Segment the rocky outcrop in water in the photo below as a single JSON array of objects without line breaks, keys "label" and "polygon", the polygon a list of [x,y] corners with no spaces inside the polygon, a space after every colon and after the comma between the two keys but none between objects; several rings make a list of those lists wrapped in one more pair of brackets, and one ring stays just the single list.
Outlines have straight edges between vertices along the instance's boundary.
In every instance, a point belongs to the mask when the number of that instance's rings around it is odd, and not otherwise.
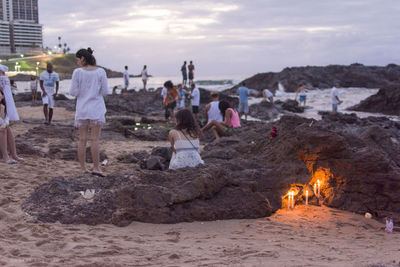
[{"label": "rocky outcrop in water", "polygon": [[269,120],[276,119],[279,115],[291,112],[292,113],[303,113],[305,108],[300,106],[298,102],[294,100],[289,99],[285,101],[276,101],[272,103],[265,101],[259,102],[261,103],[251,105],[249,108],[249,113],[252,117],[263,120]]},{"label": "rocky outcrop in water", "polygon": [[[335,83],[339,83],[341,87],[353,87],[380,88],[395,82],[400,82],[400,66],[394,64],[390,64],[384,67],[372,66],[365,66],[361,64],[353,64],[348,66],[338,65],[331,65],[324,67],[311,66],[303,67],[294,67],[286,68],[277,73],[272,72],[264,73],[260,73],[244,80],[248,88],[259,90],[268,89],[274,92],[278,89],[278,82],[282,84],[287,92],[295,92],[301,83],[305,83],[311,87],[320,88],[329,88],[333,87]],[[226,91],[230,93],[236,93],[238,86],[236,86]]]},{"label": "rocky outcrop in water", "polygon": [[388,115],[395,115],[400,116],[400,82],[399,84],[395,84],[384,87],[379,90],[377,94],[373,95],[362,101],[358,104],[354,106],[349,108],[349,110],[368,112],[375,113],[380,113]]}]

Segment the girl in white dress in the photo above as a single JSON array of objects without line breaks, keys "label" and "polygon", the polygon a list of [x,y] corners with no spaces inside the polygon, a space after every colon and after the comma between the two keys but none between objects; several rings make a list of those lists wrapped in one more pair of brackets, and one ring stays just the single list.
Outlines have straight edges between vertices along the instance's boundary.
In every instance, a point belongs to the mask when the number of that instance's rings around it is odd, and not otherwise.
[{"label": "girl in white dress", "polygon": [[176,118],[177,124],[174,129],[169,132],[169,139],[173,152],[169,167],[171,169],[177,169],[187,167],[194,167],[200,164],[205,164],[199,153],[199,140],[200,130],[197,125],[195,121],[191,112],[187,109],[183,109],[176,113]]},{"label": "girl in white dress", "polygon": [[[23,161],[23,158],[18,157],[16,150],[15,139],[12,130],[9,126],[9,121],[18,121],[19,118],[15,104],[12,94],[9,78],[5,74],[9,69],[5,66],[0,64],[0,90],[2,93],[4,100],[5,107],[4,114],[2,120],[2,126],[4,126],[0,128],[0,148],[4,162],[9,164],[13,164],[19,161]],[[8,154],[7,147],[9,147],[11,154],[11,159]]]},{"label": "girl in white dress", "polygon": [[92,174],[104,176],[100,168],[99,155],[99,145],[102,125],[105,124],[105,117],[106,109],[104,100],[104,96],[109,93],[107,78],[104,69],[97,67],[95,58],[92,54],[93,50],[89,48],[87,49],[81,49],[76,53],[77,63],[80,67],[74,70],[71,83],[70,91],[70,95],[76,96],[77,101],[75,119],[75,125],[79,130],[78,157],[82,171],[87,172],[86,165],[86,147],[89,131],[91,132],[91,152],[94,166]]}]

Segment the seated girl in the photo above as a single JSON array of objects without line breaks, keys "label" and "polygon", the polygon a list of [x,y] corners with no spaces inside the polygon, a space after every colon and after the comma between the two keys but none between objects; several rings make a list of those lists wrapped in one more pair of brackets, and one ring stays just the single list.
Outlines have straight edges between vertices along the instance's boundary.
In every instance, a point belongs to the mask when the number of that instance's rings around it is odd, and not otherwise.
[{"label": "seated girl", "polygon": [[169,167],[171,169],[177,169],[187,167],[194,167],[200,164],[205,164],[199,153],[199,141],[200,131],[195,121],[191,112],[187,109],[183,109],[176,113],[176,120],[177,122],[175,128],[169,132],[169,139],[173,152]]},{"label": "seated girl", "polygon": [[200,130],[204,133],[206,131],[211,129],[216,139],[218,139],[222,136],[231,136],[236,128],[237,128],[241,127],[239,115],[237,111],[232,108],[231,107],[229,103],[225,101],[220,101],[219,106],[218,106],[224,119],[224,121],[223,122],[219,122],[215,120],[214,120],[209,123],[204,127]]}]

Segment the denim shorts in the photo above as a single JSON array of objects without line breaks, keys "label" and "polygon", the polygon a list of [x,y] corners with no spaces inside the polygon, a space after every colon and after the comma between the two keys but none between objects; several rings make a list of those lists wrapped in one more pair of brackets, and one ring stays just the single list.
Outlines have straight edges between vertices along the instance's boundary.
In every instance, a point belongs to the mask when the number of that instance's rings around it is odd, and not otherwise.
[{"label": "denim shorts", "polygon": [[337,111],[338,107],[338,104],[332,104],[332,109],[333,111]]}]

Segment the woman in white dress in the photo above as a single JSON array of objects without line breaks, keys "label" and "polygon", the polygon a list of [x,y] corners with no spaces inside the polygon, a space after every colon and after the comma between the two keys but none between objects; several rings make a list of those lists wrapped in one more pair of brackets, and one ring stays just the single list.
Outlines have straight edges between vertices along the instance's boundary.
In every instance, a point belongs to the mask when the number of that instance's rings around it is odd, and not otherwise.
[{"label": "woman in white dress", "polygon": [[200,130],[197,125],[195,121],[191,112],[187,109],[183,109],[176,113],[176,119],[177,123],[174,129],[169,132],[169,139],[173,152],[169,167],[171,169],[177,169],[187,167],[194,167],[200,164],[205,164],[199,153],[199,142]]},{"label": "woman in white dress", "polygon": [[146,88],[148,77],[149,76],[147,72],[147,67],[145,64],[141,73],[143,85],[143,90],[146,92],[147,89]]},{"label": "woman in white dress", "polygon": [[77,63],[80,67],[74,70],[71,83],[70,91],[70,95],[76,96],[77,101],[75,119],[75,125],[79,130],[78,157],[82,171],[87,172],[86,165],[86,145],[90,129],[91,148],[91,152],[94,166],[92,174],[100,176],[104,176],[100,168],[99,151],[99,145],[102,125],[105,124],[105,117],[106,109],[104,100],[104,96],[109,93],[107,78],[105,70],[96,66],[96,60],[93,54],[93,50],[89,48],[87,49],[81,49],[76,53]]},{"label": "woman in white dress", "polygon": [[[23,159],[17,156],[15,140],[12,130],[9,125],[9,121],[18,121],[19,118],[15,104],[12,93],[11,88],[10,82],[8,78],[5,74],[9,69],[5,66],[0,64],[0,91],[2,91],[4,98],[4,103],[6,107],[2,121],[3,126],[0,130],[0,148],[4,162],[10,164],[14,164],[18,161],[23,161]],[[8,146],[11,153],[11,159],[8,154],[7,148]]]}]

